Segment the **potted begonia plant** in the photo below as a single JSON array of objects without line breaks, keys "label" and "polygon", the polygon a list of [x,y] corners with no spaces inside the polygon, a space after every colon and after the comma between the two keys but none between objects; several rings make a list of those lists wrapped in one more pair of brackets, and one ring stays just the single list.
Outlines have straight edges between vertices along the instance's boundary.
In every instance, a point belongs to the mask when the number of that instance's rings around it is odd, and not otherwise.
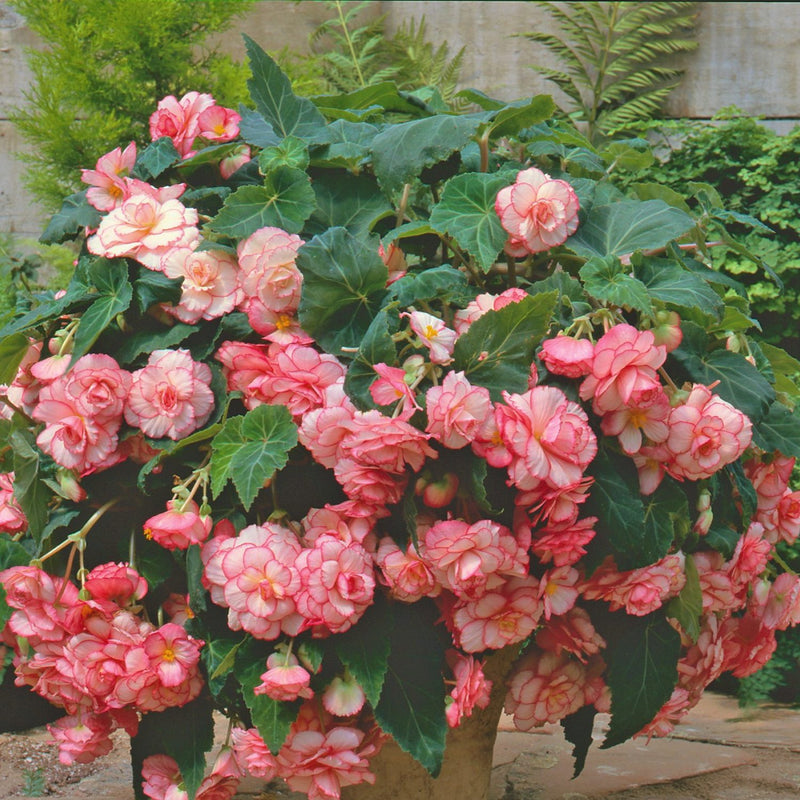
[{"label": "potted begonia plant", "polygon": [[[739,248],[724,226],[750,222],[715,206],[711,187],[693,186],[690,200],[650,183],[626,195],[613,186],[615,170],[640,158],[640,142],[617,142],[599,152],[561,118],[547,95],[507,103],[468,89],[469,113],[452,113],[384,83],[345,95],[300,98],[269,56],[248,38],[253,108],[226,109],[199,92],[164,99],[150,117],[151,145],[113,149],[82,175],[88,189],[68,198],[45,230],[44,241],[77,239],[81,250],[67,290],[40,294],[0,331],[2,397],[0,487],[0,623],[16,676],[67,715],[50,727],[63,762],[86,762],[109,751],[113,729],[131,733],[137,797],[221,799],[233,796],[241,775],[280,779],[312,798],[486,797],[497,720],[503,706],[521,730],[561,721],[581,769],[597,711],[611,713],[603,746],[668,732],[723,671],[746,675],[769,659],[777,631],[800,620],[800,582],[776,557],[776,544],[800,533],[800,497],[788,484],[800,443],[795,360],[759,340],[742,285],[708,263],[708,245]],[[207,775],[215,710],[231,719],[229,731]]]}]

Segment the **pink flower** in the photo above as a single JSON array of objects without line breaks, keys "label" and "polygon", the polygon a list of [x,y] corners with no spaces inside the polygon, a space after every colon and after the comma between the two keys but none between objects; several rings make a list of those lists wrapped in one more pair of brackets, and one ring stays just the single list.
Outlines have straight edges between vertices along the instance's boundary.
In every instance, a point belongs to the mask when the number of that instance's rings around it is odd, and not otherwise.
[{"label": "pink flower", "polygon": [[507,250],[511,256],[521,257],[527,254],[540,252],[561,244],[577,229],[579,205],[575,192],[567,182],[553,179],[538,169],[533,167],[518,173],[514,184],[499,191],[495,201],[495,209],[503,227],[511,235]]},{"label": "pink flower", "polygon": [[165,755],[154,755],[146,757],[142,764],[142,792],[152,800],[183,800],[188,796],[186,792],[180,788],[182,777],[180,770],[174,759]]},{"label": "pink flower", "polygon": [[441,587],[436,578],[432,569],[420,555],[412,542],[403,550],[389,537],[385,537],[380,543],[376,556],[376,562],[381,572],[381,576],[390,589],[392,595],[403,602],[413,602],[425,596],[434,597],[441,593]]},{"label": "pink flower", "polygon": [[538,652],[534,650],[525,656],[517,663],[509,683],[509,690],[505,705],[506,712],[514,715],[514,725],[518,730],[527,731],[545,724],[557,722],[581,708],[586,702],[587,671],[585,666],[565,653]]},{"label": "pink flower", "polygon": [[593,527],[597,521],[597,517],[589,517],[581,520],[560,522],[556,522],[535,530],[530,548],[543,565],[552,562],[557,568],[577,563],[586,553],[585,546],[597,535]]},{"label": "pink flower", "polygon": [[463,372],[447,372],[441,385],[431,387],[426,394],[426,406],[428,418],[426,429],[446,447],[456,449],[463,447],[471,442],[487,417],[493,411],[489,391],[483,387],[473,387],[466,378]]},{"label": "pink flower", "polygon": [[737,678],[745,677],[756,672],[769,661],[777,646],[774,630],[766,626],[762,619],[750,613],[740,617],[729,616],[723,624],[721,634],[724,645],[724,665],[721,671],[729,671]]},{"label": "pink flower", "polygon": [[586,663],[590,657],[597,656],[607,643],[596,631],[587,612],[578,606],[573,606],[566,614],[551,618],[546,626],[541,627],[536,634],[536,643],[539,648],[552,652],[558,655],[565,651],[578,658],[581,662]]},{"label": "pink flower", "polygon": [[37,437],[37,445],[61,466],[81,474],[91,471],[96,466],[103,463],[114,451],[117,445],[117,433],[119,421],[106,422],[96,421],[82,414],[74,400],[67,392],[67,388],[63,382],[55,382],[42,389],[39,402],[31,414],[34,419],[45,423],[45,427]]},{"label": "pink flower", "polygon": [[14,498],[14,472],[9,473],[0,473],[0,532],[14,534],[27,528],[27,520],[24,513]]},{"label": "pink flower", "polygon": [[190,247],[198,242],[199,234],[197,227],[198,215],[196,210],[184,206],[175,196],[183,191],[183,184],[158,190],[140,181],[132,183],[126,179],[130,194],[103,218],[95,234],[87,240],[87,247],[92,254],[112,258],[131,257],[151,270],[160,270],[163,256],[170,250],[177,247]]},{"label": "pink flower", "polygon": [[[250,397],[250,407],[265,403],[285,405],[298,422],[307,413],[315,410],[325,403],[325,389],[342,380],[346,370],[335,356],[320,353],[311,347],[293,343],[284,345],[274,343],[269,346],[265,363],[266,372],[246,387],[245,395]],[[231,381],[238,377],[229,373],[229,387],[234,388]]]},{"label": "pink flower", "polygon": [[651,443],[661,443],[667,439],[669,432],[668,420],[671,410],[668,398],[662,388],[658,387],[633,392],[625,405],[604,415],[601,421],[601,429],[606,436],[617,436],[624,451],[629,454],[637,453],[642,447],[644,434]]},{"label": "pink flower", "polygon": [[226,142],[236,138],[239,134],[239,123],[241,119],[240,115],[231,109],[220,106],[215,104],[207,107],[200,112],[197,118],[197,122],[200,136],[208,141],[221,142]]},{"label": "pink flower", "polygon": [[402,401],[402,410],[400,416],[403,420],[412,416],[415,410],[420,410],[413,391],[407,381],[408,373],[402,368],[391,367],[383,363],[373,364],[373,368],[379,377],[370,386],[370,393],[375,403],[384,406],[390,406]]},{"label": "pink flower", "polygon": [[500,649],[507,645],[522,641],[534,631],[543,613],[543,608],[539,599],[539,582],[534,577],[513,578],[477,599],[459,601],[453,609],[454,642],[467,653],[481,652],[487,649]]},{"label": "pink flower", "polygon": [[697,480],[709,477],[727,464],[734,462],[749,446],[752,436],[752,427],[750,421],[742,412],[712,393],[710,389],[700,384],[696,384],[684,404],[672,409],[669,418],[669,434],[665,444],[672,457],[666,468],[676,477]]},{"label": "pink flower", "polygon": [[364,732],[350,727],[334,727],[325,733],[311,730],[302,730],[290,736],[278,755],[279,774],[284,778],[291,789],[307,794],[309,800],[332,800],[340,797],[341,788],[365,782],[374,783],[375,777],[369,770],[369,764],[366,757],[374,752],[374,746],[364,747]]},{"label": "pink flower", "polygon": [[502,583],[504,577],[523,577],[527,574],[528,556],[524,549],[520,548],[510,530],[492,520],[481,520],[471,525],[459,520],[438,521],[426,531],[424,537],[424,559],[432,568],[442,586],[452,591],[459,597],[477,598]]},{"label": "pink flower", "polygon": [[214,405],[213,393],[210,388],[211,372],[208,366],[200,362],[195,362],[187,350],[159,350],[151,353],[146,367],[133,373],[132,385],[125,411],[125,418],[128,424],[139,428],[147,435],[153,438],[168,437],[177,441],[200,427],[208,420]]},{"label": "pink flower", "polygon": [[305,698],[311,698],[314,694],[309,684],[311,676],[307,670],[300,665],[296,657],[292,654],[280,652],[274,652],[268,657],[266,665],[268,669],[260,676],[261,682],[254,690],[255,695],[265,694],[277,701],[292,701],[300,697]]},{"label": "pink flower", "polygon": [[200,115],[215,104],[211,94],[202,94],[193,91],[186,94],[179,100],[171,95],[165,97],[158,103],[157,110],[150,116],[149,129],[153,141],[164,136],[171,138],[180,155],[184,158],[191,156],[195,138],[200,134]]},{"label": "pink flower", "polygon": [[567,486],[580,480],[584,470],[593,459],[597,451],[596,437],[589,426],[587,413],[576,403],[568,400],[561,390],[555,387],[539,386],[520,394],[503,393],[505,403],[496,407],[496,416],[501,438],[514,457],[508,468],[511,481],[522,490],[535,489],[541,482],[553,487]]},{"label": "pink flower", "polygon": [[594,348],[591,342],[586,339],[578,339],[565,335],[559,335],[554,338],[543,340],[539,357],[550,372],[572,378],[583,377],[591,372]]},{"label": "pink flower", "polygon": [[212,601],[229,609],[228,624],[232,630],[246,630],[258,638],[269,640],[275,639],[283,632],[293,635],[298,633],[302,620],[297,611],[295,599],[300,589],[300,579],[297,564],[302,549],[293,532],[274,523],[268,523],[260,526],[252,525],[245,528],[235,538],[215,538],[207,542],[202,549],[202,557],[205,567],[204,575],[209,587]]},{"label": "pink flower", "polygon": [[612,560],[608,557],[604,562],[581,587],[581,593],[586,600],[604,600],[609,602],[611,612],[624,608],[627,614],[643,617],[661,607],[666,600],[678,594],[685,584],[686,578],[684,570],[685,556],[681,553],[669,554],[653,565],[621,573],[617,571]]},{"label": "pink flower", "polygon": [[59,749],[59,760],[62,764],[71,765],[76,763],[85,764],[90,763],[96,759],[109,753],[114,748],[110,736],[112,729],[112,721],[107,714],[98,714],[87,713],[76,716],[65,716],[47,727]]},{"label": "pink flower", "polygon": [[108,600],[122,607],[142,599],[147,593],[148,588],[146,580],[139,573],[126,563],[106,563],[93,568],[86,577],[84,587],[94,600]]},{"label": "pink flower", "polygon": [[341,441],[339,451],[341,457],[351,459],[362,466],[379,468],[393,474],[402,475],[408,466],[416,473],[421,469],[426,459],[435,458],[437,454],[427,443],[429,436],[402,419],[385,417],[378,409],[365,412],[356,412],[348,425],[349,433]]},{"label": "pink flower", "polygon": [[244,296],[239,302],[246,313],[253,329],[264,336],[276,331],[275,321],[280,314],[291,316],[298,308],[302,283],[302,275],[295,264],[296,254],[303,241],[300,237],[275,227],[265,227],[257,230],[238,245],[237,252],[241,275],[241,284]]},{"label": "pink flower", "polygon": [[546,571],[540,580],[539,593],[545,619],[549,621],[552,616],[559,616],[567,613],[574,605],[580,592],[576,586],[580,577],[578,571],[570,566],[565,565]]},{"label": "pink flower", "polygon": [[278,768],[277,761],[255,728],[248,729],[234,728],[232,732],[232,746],[237,762],[252,776],[270,780],[276,776]]},{"label": "pink flower", "polygon": [[400,315],[408,318],[411,329],[419,338],[424,346],[428,348],[430,352],[429,356],[432,363],[437,364],[449,364],[452,360],[452,355],[457,335],[452,329],[448,328],[442,320],[428,313],[417,311],[413,311],[409,313],[404,312]]},{"label": "pink flower", "polygon": [[356,542],[346,544],[334,536],[323,534],[316,539],[312,547],[302,551],[295,562],[300,576],[301,587],[296,597],[298,611],[305,617],[307,627],[321,626],[333,633],[342,633],[354,625],[372,603],[375,584],[372,561],[363,547]]},{"label": "pink flower", "polygon": [[490,694],[492,687],[492,681],[488,681],[483,674],[482,663],[471,656],[466,656],[452,649],[447,651],[446,658],[455,679],[455,685],[447,698],[446,717],[450,728],[459,727],[462,718],[471,716],[475,707],[486,708],[490,701]]},{"label": "pink flower", "polygon": [[210,320],[232,312],[241,299],[241,290],[238,283],[238,267],[235,259],[229,254],[219,250],[194,250],[188,247],[179,247],[169,251],[162,260],[162,270],[168,278],[184,280],[181,287],[182,293],[178,306],[165,308],[182,322],[191,324],[203,319]]},{"label": "pink flower", "polygon": [[150,661],[150,669],[154,671],[163,685],[169,687],[177,686],[186,681],[199,659],[199,643],[188,635],[182,627],[174,623],[167,623],[146,636],[143,647]]},{"label": "pink flower", "polygon": [[660,389],[660,384],[657,372],[666,358],[666,347],[656,345],[652,331],[640,331],[630,325],[618,324],[610,329],[595,345],[591,372],[580,385],[580,397],[584,400],[592,399],[594,412],[602,415],[627,405],[634,393]]},{"label": "pink flower", "polygon": [[317,462],[329,468],[334,468],[338,461],[341,442],[350,434],[350,424],[358,411],[343,390],[343,381],[338,381],[326,388],[323,395],[324,403],[321,407],[304,415],[298,431],[299,440],[312,454]]},{"label": "pink flower", "polygon": [[150,518],[144,523],[144,533],[147,538],[155,540],[158,544],[170,550],[185,550],[194,544],[200,544],[207,538],[211,531],[212,521],[210,517],[200,515],[198,505],[193,500],[185,501],[173,499],[167,502],[167,511],[161,513]]},{"label": "pink flower", "polygon": [[112,210],[118,206],[126,194],[126,187],[123,179],[129,174],[135,165],[136,157],[136,144],[132,142],[123,150],[119,147],[100,157],[94,170],[81,169],[81,181],[91,186],[87,192],[87,201],[98,210],[103,212]]}]

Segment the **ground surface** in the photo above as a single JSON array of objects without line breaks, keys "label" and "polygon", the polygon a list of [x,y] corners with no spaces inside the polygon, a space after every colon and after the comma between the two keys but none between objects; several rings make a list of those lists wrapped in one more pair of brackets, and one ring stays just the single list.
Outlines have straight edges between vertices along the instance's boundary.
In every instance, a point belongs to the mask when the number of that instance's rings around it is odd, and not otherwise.
[{"label": "ground surface", "polygon": [[[800,796],[800,709],[768,705],[743,712],[732,698],[708,693],[671,739],[629,742],[609,750],[599,750],[603,721],[599,721],[583,775],[571,781],[572,765],[568,746],[556,725],[528,735],[514,731],[507,720],[502,720],[495,753],[491,800],[724,800],[797,800]],[[60,766],[43,727],[19,734],[0,734],[0,800],[20,800],[25,797],[42,796],[60,800],[132,800],[128,754],[123,735],[119,735],[114,752],[90,765]],[[277,783],[266,786],[262,782],[250,780],[244,783],[237,800],[300,800],[301,795],[291,793]]]}]

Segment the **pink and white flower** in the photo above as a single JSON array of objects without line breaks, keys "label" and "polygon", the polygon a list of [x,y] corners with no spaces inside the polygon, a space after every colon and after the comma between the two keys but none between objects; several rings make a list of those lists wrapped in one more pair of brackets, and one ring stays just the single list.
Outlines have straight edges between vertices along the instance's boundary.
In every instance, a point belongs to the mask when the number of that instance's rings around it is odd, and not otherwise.
[{"label": "pink and white flower", "polygon": [[178,247],[191,247],[199,241],[198,215],[195,209],[185,207],[177,198],[185,187],[181,184],[159,189],[128,178],[126,182],[127,196],[103,218],[95,234],[87,239],[87,248],[92,254],[112,258],[132,257],[151,270],[160,271],[163,257],[172,249]]},{"label": "pink and white flower", "polygon": [[125,408],[125,418],[128,424],[139,428],[147,435],[153,438],[168,437],[176,441],[199,428],[207,421],[214,407],[214,398],[210,387],[211,377],[210,367],[201,362],[195,362],[188,351],[182,350],[157,350],[151,354],[145,367],[133,373],[132,384]]},{"label": "pink and white flower", "polygon": [[503,227],[509,234],[509,241],[505,251],[515,257],[522,257],[528,254],[544,251],[561,244],[577,230],[579,205],[575,192],[566,181],[554,179],[534,166],[518,173],[514,185],[499,190],[495,202],[495,210]]},{"label": "pink and white flower", "polygon": [[238,278],[238,265],[232,256],[220,250],[199,250],[188,247],[179,247],[171,250],[162,258],[161,267],[167,278],[182,279],[181,297],[176,307],[164,306],[166,310],[182,322],[192,324],[202,319],[211,320],[232,312],[241,300],[242,294]]},{"label": "pink and white flower", "polygon": [[426,393],[426,407],[428,418],[426,430],[447,448],[456,449],[466,446],[475,438],[476,433],[492,410],[492,403],[487,388],[471,385],[463,372],[451,372],[446,374],[441,385],[431,387]]}]

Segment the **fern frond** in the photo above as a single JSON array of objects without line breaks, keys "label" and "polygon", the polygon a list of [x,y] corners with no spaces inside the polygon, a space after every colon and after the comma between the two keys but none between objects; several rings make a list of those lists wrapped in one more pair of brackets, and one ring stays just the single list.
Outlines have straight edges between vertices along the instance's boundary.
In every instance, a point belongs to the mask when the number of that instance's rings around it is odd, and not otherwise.
[{"label": "fern frond", "polygon": [[560,61],[560,69],[533,68],[564,91],[574,104],[573,115],[587,123],[590,139],[604,134],[613,127],[620,127],[653,115],[677,83],[683,71],[661,61],[695,49],[697,45],[691,36],[695,21],[695,3],[688,2],[616,2],[537,3],[559,27],[560,35],[541,32],[522,33],[517,35],[542,45]]},{"label": "fern frond", "polygon": [[566,71],[584,80],[587,84],[591,82],[591,75],[583,60],[576,55],[575,49],[554,35],[535,32],[521,34],[522,37],[541,44],[562,61]]},{"label": "fern frond", "polygon": [[553,83],[573,101],[576,107],[580,108],[584,108],[584,100],[581,92],[579,88],[570,76],[565,73],[552,69],[536,66],[530,68],[542,75]]},{"label": "fern frond", "polygon": [[[588,53],[595,52],[597,45],[602,44],[602,27],[595,24],[590,26],[582,25],[572,14],[573,9],[568,13],[551,2],[540,2],[536,4],[547,11],[550,16],[556,21],[563,32],[570,37],[575,48],[581,48]],[[575,5],[591,6],[601,8],[598,3],[584,3]]]}]

